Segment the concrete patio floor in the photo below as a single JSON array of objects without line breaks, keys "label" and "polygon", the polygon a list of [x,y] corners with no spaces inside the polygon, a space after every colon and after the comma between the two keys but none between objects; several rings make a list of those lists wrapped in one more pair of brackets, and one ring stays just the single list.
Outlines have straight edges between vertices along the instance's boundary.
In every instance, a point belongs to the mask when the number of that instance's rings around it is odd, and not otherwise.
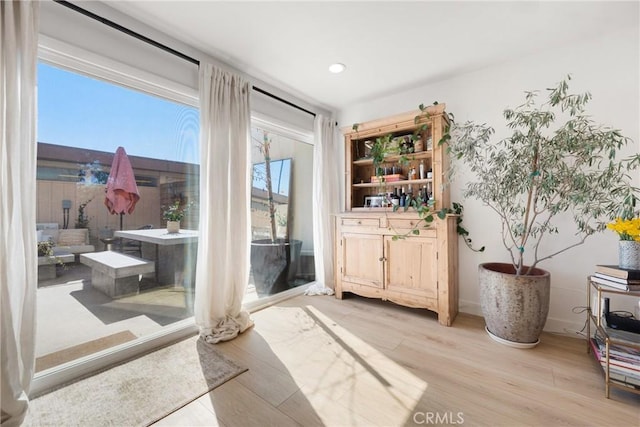
[{"label": "concrete patio floor", "polygon": [[[57,278],[38,281],[37,297],[36,359],[77,346],[118,335],[139,338],[162,330],[162,328],[193,316],[193,291],[180,287],[158,285],[151,278],[143,277],[140,282],[140,294],[114,299],[91,287],[91,268],[79,263],[70,263],[63,266],[56,266]],[[250,285],[245,296],[245,302],[258,299],[255,288]]]}]

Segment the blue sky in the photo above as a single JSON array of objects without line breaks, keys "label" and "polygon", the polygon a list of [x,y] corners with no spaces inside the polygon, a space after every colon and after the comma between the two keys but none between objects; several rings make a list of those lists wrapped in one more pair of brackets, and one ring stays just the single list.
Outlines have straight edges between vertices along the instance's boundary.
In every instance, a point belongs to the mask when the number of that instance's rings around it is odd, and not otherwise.
[{"label": "blue sky", "polygon": [[199,163],[199,111],[195,108],[180,104],[50,66],[39,62],[38,71],[38,142],[110,152],[115,152],[118,146],[123,146],[129,155],[193,163]]},{"label": "blue sky", "polygon": [[[291,163],[291,159],[282,159],[278,160],[272,160],[270,163],[270,168],[272,187],[272,192],[286,196],[289,196],[289,192]],[[266,175],[265,162],[259,163],[253,165],[253,181],[252,186],[255,188],[266,191]]]}]

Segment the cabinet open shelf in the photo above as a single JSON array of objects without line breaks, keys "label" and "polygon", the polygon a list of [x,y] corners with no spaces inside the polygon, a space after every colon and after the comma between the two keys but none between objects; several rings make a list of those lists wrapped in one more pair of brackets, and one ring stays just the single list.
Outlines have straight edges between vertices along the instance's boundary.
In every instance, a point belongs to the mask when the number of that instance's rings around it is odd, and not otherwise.
[{"label": "cabinet open shelf", "polygon": [[353,184],[353,187],[358,188],[388,187],[387,188],[396,186],[409,185],[424,185],[428,183],[432,183],[434,181],[431,179],[417,179],[415,180],[402,180],[387,182],[378,183],[378,182],[361,183],[357,183]]},{"label": "cabinet open shelf", "polygon": [[[396,163],[400,161],[401,157],[405,157],[408,161],[417,160],[430,159],[432,156],[432,152],[429,150],[420,152],[409,153],[402,155],[393,155],[385,157],[383,163]],[[373,158],[361,158],[356,160],[351,163],[356,166],[369,165],[373,165]]]}]

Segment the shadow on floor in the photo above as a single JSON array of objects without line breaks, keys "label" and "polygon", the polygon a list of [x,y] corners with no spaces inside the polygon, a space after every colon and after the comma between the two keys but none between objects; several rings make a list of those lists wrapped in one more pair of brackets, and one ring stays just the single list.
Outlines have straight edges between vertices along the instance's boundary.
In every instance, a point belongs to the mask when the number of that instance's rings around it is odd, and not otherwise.
[{"label": "shadow on floor", "polygon": [[141,292],[137,295],[114,299],[92,288],[89,282],[85,281],[82,289],[69,293],[73,297],[96,317],[106,325],[143,315],[160,325],[165,326],[193,316],[192,304],[193,296],[191,291],[180,288],[159,288],[144,280],[141,286]]}]

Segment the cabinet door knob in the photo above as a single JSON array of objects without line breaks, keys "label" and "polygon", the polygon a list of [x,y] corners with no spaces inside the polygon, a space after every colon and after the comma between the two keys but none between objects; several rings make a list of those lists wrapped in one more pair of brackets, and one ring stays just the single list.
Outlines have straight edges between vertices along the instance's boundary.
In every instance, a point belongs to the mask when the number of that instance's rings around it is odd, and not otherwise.
[{"label": "cabinet door knob", "polygon": [[383,262],[381,261],[384,261],[384,257],[380,257],[379,260],[379,261]]},{"label": "cabinet door knob", "polygon": [[363,223],[359,220],[358,222],[357,220],[357,224],[360,225]]}]

